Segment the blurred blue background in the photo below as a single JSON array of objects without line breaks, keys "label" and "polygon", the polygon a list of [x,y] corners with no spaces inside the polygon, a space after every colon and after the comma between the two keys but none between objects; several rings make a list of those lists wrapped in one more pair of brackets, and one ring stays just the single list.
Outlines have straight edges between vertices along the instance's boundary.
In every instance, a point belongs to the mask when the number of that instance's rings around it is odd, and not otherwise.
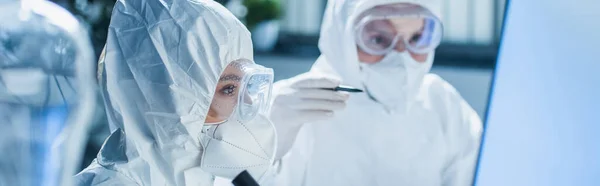
[{"label": "blurred blue background", "polygon": [[[598,135],[600,128],[600,98],[600,82],[598,48],[600,41],[600,23],[597,19],[600,15],[600,0],[563,1],[559,0],[530,0],[524,1],[512,0],[509,4],[503,39],[498,61],[486,130],[483,143],[476,185],[489,186],[568,186],[587,186],[600,185],[600,141]],[[568,37],[556,37],[561,35],[568,35]]]},{"label": "blurred blue background", "polygon": [[[442,44],[437,50],[432,73],[436,73],[451,83],[473,107],[483,119],[486,109],[491,79],[496,59],[505,5],[505,0],[441,0],[443,4],[442,14],[444,23],[444,39]],[[248,26],[252,33],[256,50],[255,61],[265,66],[274,68],[276,80],[288,78],[307,71],[319,55],[319,51],[317,47],[322,16],[327,2],[326,0],[216,0],[229,9]],[[99,55],[104,45],[111,12],[115,0],[53,0],[75,14],[88,28],[97,55]],[[104,139],[109,133],[102,103],[98,98],[98,108],[93,127],[90,131],[91,137],[86,150],[86,156],[81,166],[86,167],[96,155]]]}]

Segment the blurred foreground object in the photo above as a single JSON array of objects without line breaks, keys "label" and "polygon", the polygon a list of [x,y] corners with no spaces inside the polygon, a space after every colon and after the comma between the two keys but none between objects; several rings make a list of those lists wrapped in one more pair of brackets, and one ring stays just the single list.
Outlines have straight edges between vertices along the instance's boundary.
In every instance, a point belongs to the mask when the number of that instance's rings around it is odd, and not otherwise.
[{"label": "blurred foreground object", "polygon": [[70,13],[51,2],[38,0],[0,0],[0,62],[0,125],[2,129],[0,134],[0,172],[0,186],[7,185],[71,185],[71,179],[79,165],[87,135],[87,126],[92,116],[95,102],[95,85],[93,69],[93,55],[87,33]]}]

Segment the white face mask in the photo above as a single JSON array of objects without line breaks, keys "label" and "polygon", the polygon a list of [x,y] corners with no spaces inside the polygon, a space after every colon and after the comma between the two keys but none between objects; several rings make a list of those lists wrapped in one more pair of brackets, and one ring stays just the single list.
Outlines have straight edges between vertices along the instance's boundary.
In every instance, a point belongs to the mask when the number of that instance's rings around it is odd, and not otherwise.
[{"label": "white face mask", "polygon": [[201,168],[205,171],[223,178],[232,179],[244,170],[248,171],[252,177],[258,181],[268,172],[273,165],[276,147],[276,134],[274,126],[268,118],[262,114],[258,114],[255,118],[248,122],[242,122],[236,119],[231,119],[221,124],[204,126],[198,137],[203,148],[203,154],[201,160]]},{"label": "white face mask", "polygon": [[414,60],[408,52],[402,52],[392,51],[385,56],[380,62],[374,64],[360,63],[362,78],[368,94],[371,98],[385,106],[387,110],[396,110],[402,112],[406,112],[410,103],[414,100],[419,87],[422,83],[423,78],[430,70],[433,59],[433,54],[430,54],[425,62],[421,63]]}]

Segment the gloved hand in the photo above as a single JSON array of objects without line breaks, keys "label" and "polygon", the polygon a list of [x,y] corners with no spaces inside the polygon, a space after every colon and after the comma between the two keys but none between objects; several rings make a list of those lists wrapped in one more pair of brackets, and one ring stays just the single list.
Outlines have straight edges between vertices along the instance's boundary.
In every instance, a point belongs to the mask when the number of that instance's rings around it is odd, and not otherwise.
[{"label": "gloved hand", "polygon": [[349,95],[348,93],[329,90],[323,88],[334,88],[340,85],[340,80],[326,75],[308,72],[289,79],[279,81],[274,84],[273,89],[273,101],[269,117],[277,129],[278,137],[278,148],[276,158],[280,158],[287,153],[293,144],[297,134],[303,124],[327,119],[334,116],[334,112],[345,108]]}]

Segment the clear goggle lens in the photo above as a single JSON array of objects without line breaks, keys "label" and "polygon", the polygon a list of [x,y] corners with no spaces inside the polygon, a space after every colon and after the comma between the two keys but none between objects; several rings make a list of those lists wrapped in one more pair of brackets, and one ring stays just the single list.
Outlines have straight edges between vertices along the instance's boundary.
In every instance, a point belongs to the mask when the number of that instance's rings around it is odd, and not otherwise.
[{"label": "clear goggle lens", "polygon": [[236,119],[242,121],[248,121],[254,118],[257,114],[266,112],[269,108],[269,102],[271,94],[271,90],[273,81],[273,70],[253,63],[247,60],[238,60],[230,63],[220,77],[209,111],[207,118],[207,124],[218,124],[226,121],[230,119]]},{"label": "clear goggle lens", "polygon": [[356,41],[361,50],[372,55],[384,55],[394,49],[405,49],[418,54],[423,54],[431,52],[439,45],[442,38],[443,32],[442,24],[435,16],[428,14],[413,14],[411,15],[398,15],[376,16],[365,16],[359,21],[356,27]]},{"label": "clear goggle lens", "polygon": [[238,107],[241,120],[246,121],[251,119],[255,117],[259,113],[264,113],[268,110],[269,106],[269,102],[271,90],[271,86],[273,79],[272,74],[255,74],[248,78],[248,82],[244,89],[244,95],[239,97],[241,99],[240,103],[244,103]]}]

